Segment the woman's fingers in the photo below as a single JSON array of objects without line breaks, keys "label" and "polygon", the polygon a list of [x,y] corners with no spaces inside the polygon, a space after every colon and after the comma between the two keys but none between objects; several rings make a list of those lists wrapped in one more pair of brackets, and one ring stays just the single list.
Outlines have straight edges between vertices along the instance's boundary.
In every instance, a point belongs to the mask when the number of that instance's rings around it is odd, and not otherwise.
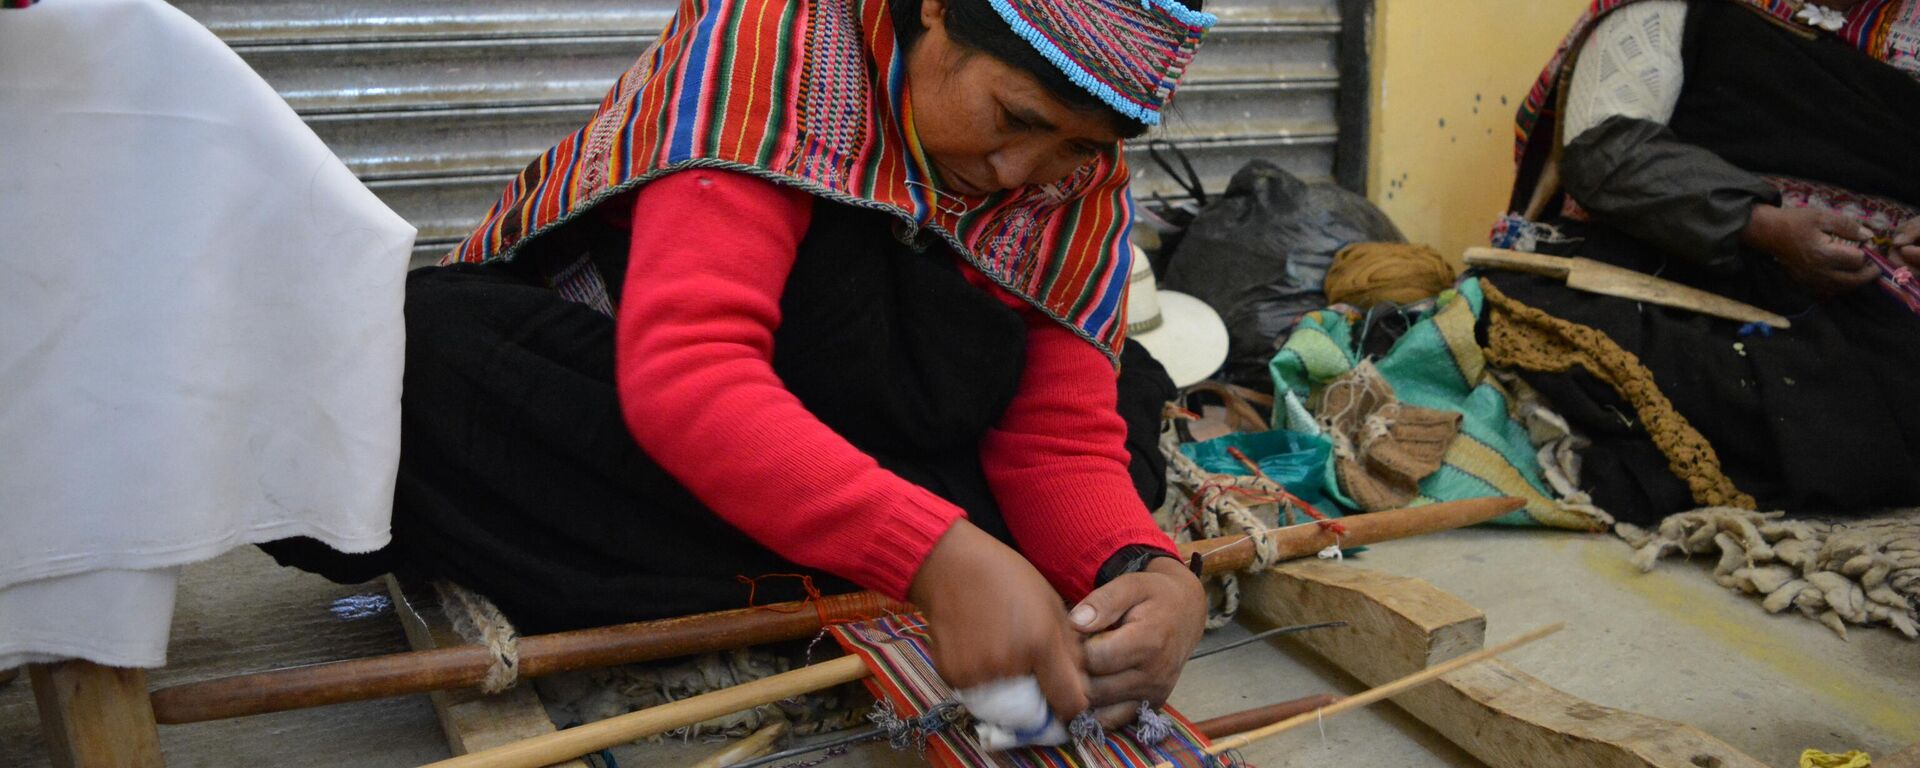
[{"label": "woman's fingers", "polygon": [[1837,237],[1856,242],[1864,242],[1873,238],[1872,230],[1859,221],[1840,213],[1832,211],[1820,211],[1817,222],[1821,230]]},{"label": "woman's fingers", "polygon": [[1034,662],[1034,675],[1052,711],[1062,718],[1069,718],[1089,707],[1089,680],[1083,670],[1077,644],[1064,640],[1045,650]]},{"label": "woman's fingers", "polygon": [[1827,243],[1818,250],[1826,278],[1837,291],[1843,292],[1866,284],[1877,278],[1880,273],[1878,266],[1867,258],[1863,250],[1850,244]]},{"label": "woman's fingers", "polygon": [[1905,222],[1896,230],[1892,238],[1892,244],[1897,248],[1920,245],[1920,217],[1916,217]]},{"label": "woman's fingers", "polygon": [[1087,672],[1094,676],[1117,674],[1125,670],[1141,667],[1152,661],[1159,651],[1160,638],[1153,637],[1138,625],[1124,625],[1118,629],[1092,637],[1084,645]]},{"label": "woman's fingers", "polygon": [[1828,271],[1843,274],[1856,272],[1863,266],[1872,266],[1863,249],[1850,242],[1838,240],[1829,240],[1817,246],[1815,251],[1820,267]]},{"label": "woman's fingers", "polygon": [[1127,701],[1096,708],[1093,712],[1097,721],[1106,729],[1117,729],[1133,723],[1138,713],[1138,701]]},{"label": "woman's fingers", "polygon": [[1143,700],[1150,701],[1162,699],[1168,691],[1163,690],[1164,686],[1145,671],[1135,669],[1112,675],[1096,676],[1089,680],[1089,701],[1093,707],[1098,708],[1124,703],[1135,704]]},{"label": "woman's fingers", "polygon": [[1896,257],[1909,269],[1920,271],[1920,245],[1908,245],[1897,248]]},{"label": "woman's fingers", "polygon": [[1146,600],[1151,594],[1142,574],[1130,573],[1117,578],[1090,593],[1069,614],[1073,627],[1081,632],[1090,634],[1103,631],[1116,624],[1135,606]]}]

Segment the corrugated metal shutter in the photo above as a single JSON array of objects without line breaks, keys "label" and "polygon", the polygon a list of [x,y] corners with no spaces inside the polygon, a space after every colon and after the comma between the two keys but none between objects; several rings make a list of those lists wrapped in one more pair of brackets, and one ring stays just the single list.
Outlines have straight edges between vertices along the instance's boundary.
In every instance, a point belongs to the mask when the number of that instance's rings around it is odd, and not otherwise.
[{"label": "corrugated metal shutter", "polygon": [[[211,28],[262,74],[371,188],[421,230],[415,262],[429,263],[472,228],[513,172],[583,122],[616,76],[654,39],[676,6],[674,0],[550,0],[510,3],[499,0],[174,0],[175,4]],[[1211,190],[1222,188],[1233,170],[1252,157],[1270,157],[1304,178],[1331,178],[1342,132],[1334,117],[1342,80],[1335,60],[1343,29],[1337,0],[1215,0],[1206,7],[1223,18],[1196,60],[1168,123],[1154,135],[1171,140],[1187,154]],[[1145,155],[1145,142],[1135,142],[1136,197],[1185,196]]]}]

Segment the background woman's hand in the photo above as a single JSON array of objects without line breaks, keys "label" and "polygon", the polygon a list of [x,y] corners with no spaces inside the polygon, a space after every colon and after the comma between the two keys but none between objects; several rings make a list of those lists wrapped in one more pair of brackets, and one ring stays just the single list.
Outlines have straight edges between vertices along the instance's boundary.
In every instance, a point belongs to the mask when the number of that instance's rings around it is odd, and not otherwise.
[{"label": "background woman's hand", "polygon": [[962,519],[943,536],[920,567],[910,588],[910,600],[927,614],[933,662],[942,679],[955,691],[1026,674],[1035,677],[1052,711],[1064,723],[1088,708],[1088,682],[1083,671],[1079,637],[1069,625],[1060,596],[1027,560],[1011,548]]},{"label": "background woman's hand", "polygon": [[1892,252],[1888,254],[1889,257],[1913,270],[1920,271],[1920,216],[1906,221],[1897,230],[1892,238]]},{"label": "background woman's hand", "polygon": [[1820,298],[1829,298],[1866,285],[1879,276],[1879,270],[1857,244],[1872,238],[1872,232],[1862,224],[1842,214],[1822,209],[1810,208],[1784,209],[1768,205],[1755,205],[1750,223],[1741,235],[1742,242],[1774,256],[1794,279]]},{"label": "background woman's hand", "polygon": [[1182,563],[1172,558],[1155,558],[1140,572],[1122,575],[1089,594],[1070,614],[1075,628],[1091,636],[1085,643],[1086,670],[1090,678],[1089,696],[1097,718],[1108,728],[1131,722],[1141,701],[1162,705],[1174,688],[1185,663],[1205,631],[1207,597],[1203,585]]}]

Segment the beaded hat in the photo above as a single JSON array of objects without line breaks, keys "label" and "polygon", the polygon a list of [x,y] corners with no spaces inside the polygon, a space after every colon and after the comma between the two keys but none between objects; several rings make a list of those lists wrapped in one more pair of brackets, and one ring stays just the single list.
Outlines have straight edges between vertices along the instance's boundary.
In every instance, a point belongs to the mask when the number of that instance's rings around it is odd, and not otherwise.
[{"label": "beaded hat", "polygon": [[1074,82],[1123,115],[1150,126],[1161,123],[1161,112],[1206,32],[1218,19],[1213,15],[1192,10],[1176,0],[988,0],[1010,27]]}]

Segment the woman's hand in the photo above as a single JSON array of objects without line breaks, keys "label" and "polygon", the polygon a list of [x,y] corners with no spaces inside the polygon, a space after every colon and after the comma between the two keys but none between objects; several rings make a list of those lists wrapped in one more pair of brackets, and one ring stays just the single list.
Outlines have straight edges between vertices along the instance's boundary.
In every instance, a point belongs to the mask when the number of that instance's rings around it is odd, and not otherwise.
[{"label": "woman's hand", "polygon": [[1164,703],[1174,688],[1185,663],[1200,639],[1206,623],[1206,593],[1199,579],[1175,558],[1155,558],[1140,572],[1122,575],[1089,594],[1070,614],[1075,628],[1091,636],[1084,645],[1091,703],[1100,722],[1107,727],[1117,727],[1133,720],[1141,700],[1156,706]]},{"label": "woman's hand", "polygon": [[1079,637],[1070,629],[1060,596],[1022,555],[963,519],[944,534],[919,569],[910,588],[910,600],[927,614],[934,666],[951,688],[959,690],[1013,677],[1034,675],[1052,711],[1064,723],[1088,708],[1088,682],[1083,672]]},{"label": "woman's hand", "polygon": [[1879,276],[1878,268],[1857,244],[1872,238],[1872,232],[1862,224],[1842,214],[1822,209],[1808,208],[1785,209],[1768,205],[1755,205],[1751,221],[1740,235],[1743,243],[1774,256],[1794,279],[1820,298],[1829,298],[1866,285]]},{"label": "woman's hand", "polygon": [[1892,238],[1892,252],[1887,256],[1915,271],[1920,271],[1920,217],[1906,220],[1896,231]]}]

